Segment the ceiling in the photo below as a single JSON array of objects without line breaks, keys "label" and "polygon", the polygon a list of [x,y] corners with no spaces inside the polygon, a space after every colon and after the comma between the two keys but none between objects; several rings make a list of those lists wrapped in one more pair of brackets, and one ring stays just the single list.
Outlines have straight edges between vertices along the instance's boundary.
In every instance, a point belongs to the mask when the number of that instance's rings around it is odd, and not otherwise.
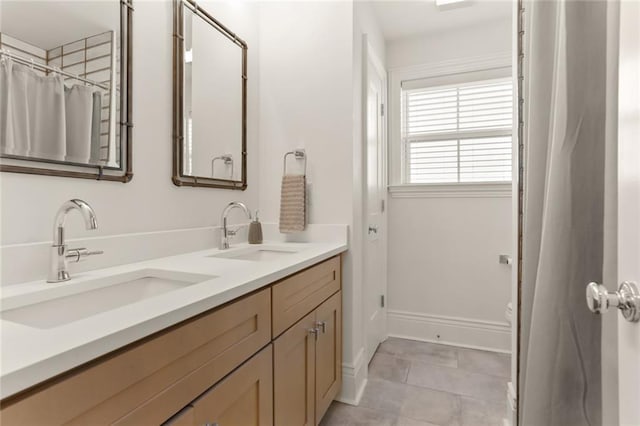
[{"label": "ceiling", "polygon": [[512,2],[508,0],[467,0],[461,3],[452,4],[438,7],[434,0],[411,1],[403,0],[375,1],[371,2],[376,17],[386,40],[395,40],[408,37],[430,34],[483,24],[494,21],[511,19],[512,7]]},{"label": "ceiling", "polygon": [[0,0],[0,30],[8,35],[43,49],[49,49],[109,30],[119,30],[120,24],[120,2],[113,1],[59,0]]}]

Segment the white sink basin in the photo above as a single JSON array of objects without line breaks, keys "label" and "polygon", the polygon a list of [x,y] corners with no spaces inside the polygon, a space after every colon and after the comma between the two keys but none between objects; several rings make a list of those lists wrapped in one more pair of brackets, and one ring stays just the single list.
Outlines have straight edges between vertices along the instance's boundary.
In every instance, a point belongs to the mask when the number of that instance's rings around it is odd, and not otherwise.
[{"label": "white sink basin", "polygon": [[255,247],[251,247],[226,251],[207,256],[208,257],[231,259],[254,261],[269,261],[281,259],[282,257],[286,257],[299,252],[300,250],[289,248],[262,246],[257,246]]},{"label": "white sink basin", "polygon": [[74,283],[73,280],[68,283],[20,297],[20,301],[2,300],[3,309],[0,316],[4,320],[42,329],[53,328],[80,320],[94,315],[148,299],[162,294],[215,278],[214,276],[155,269],[144,269],[122,274],[86,281]]}]

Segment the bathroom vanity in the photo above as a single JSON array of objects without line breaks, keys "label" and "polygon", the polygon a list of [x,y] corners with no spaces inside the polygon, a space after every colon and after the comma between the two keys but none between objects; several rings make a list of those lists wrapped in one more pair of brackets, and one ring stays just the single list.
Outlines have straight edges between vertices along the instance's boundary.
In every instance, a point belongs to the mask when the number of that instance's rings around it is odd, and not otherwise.
[{"label": "bathroom vanity", "polygon": [[[54,327],[35,319],[26,300],[36,301],[39,283],[25,284],[20,293],[2,296],[11,309],[2,308],[4,366],[2,374],[3,396],[0,418],[5,425],[41,424],[194,425],[250,425],[318,424],[340,388],[342,371],[341,253],[347,248],[344,244],[281,243],[276,246],[244,246],[226,250],[209,250],[97,271],[75,279],[76,283],[53,285],[52,290],[75,285],[98,286],[85,294],[117,288],[118,276],[137,283],[144,279],[147,290],[155,288],[148,283],[191,279],[198,282],[114,309],[82,317],[56,317]],[[117,290],[110,290],[99,298],[108,299]],[[170,269],[177,275],[165,274]]]}]

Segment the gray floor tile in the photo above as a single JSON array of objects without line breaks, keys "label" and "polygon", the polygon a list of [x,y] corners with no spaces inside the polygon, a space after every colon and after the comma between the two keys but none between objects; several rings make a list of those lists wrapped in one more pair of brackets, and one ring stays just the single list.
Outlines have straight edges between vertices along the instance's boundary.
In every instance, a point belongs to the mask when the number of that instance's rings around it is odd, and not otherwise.
[{"label": "gray floor tile", "polygon": [[403,417],[444,426],[458,426],[460,418],[460,404],[458,396],[453,394],[419,387],[414,387],[407,395],[402,407],[400,414]]},{"label": "gray floor tile", "polygon": [[506,381],[504,378],[482,374],[474,373],[463,370],[414,361],[411,366],[407,380],[407,383],[441,391],[448,392],[484,400],[495,401],[502,401],[506,399]]},{"label": "gray floor tile", "polygon": [[500,426],[506,413],[506,383],[509,377],[510,363],[509,355],[452,347],[401,339],[390,338],[380,346],[369,367],[369,380],[359,406],[355,407],[336,402],[332,404],[321,423],[322,426]]},{"label": "gray floor tile", "polygon": [[369,378],[367,385],[360,402],[360,406],[380,410],[395,416],[399,415],[408,391],[413,387],[405,384],[389,381]]},{"label": "gray floor tile", "polygon": [[457,353],[455,348],[443,345],[396,338],[389,338],[379,346],[378,352],[406,359],[432,363],[435,364],[453,367],[457,367]]},{"label": "gray floor tile", "polygon": [[337,402],[333,402],[320,423],[320,426],[394,426],[397,417],[381,411],[359,406],[357,407]]},{"label": "gray floor tile", "polygon": [[433,423],[425,422],[409,418],[403,417],[399,417],[396,422],[394,426],[440,426],[442,425],[437,425]]},{"label": "gray floor tile", "polygon": [[369,365],[369,378],[381,379],[398,382],[406,382],[408,372],[410,365],[410,361],[404,359],[398,358],[382,353],[376,353],[372,359],[371,363]]},{"label": "gray floor tile", "polygon": [[485,351],[466,349],[458,349],[458,368],[468,371],[498,376],[508,379],[510,375],[511,359],[510,355]]},{"label": "gray floor tile", "polygon": [[464,397],[460,397],[461,407],[461,426],[497,426],[502,425],[502,420],[506,415],[506,403],[502,403],[489,401],[485,401]]}]

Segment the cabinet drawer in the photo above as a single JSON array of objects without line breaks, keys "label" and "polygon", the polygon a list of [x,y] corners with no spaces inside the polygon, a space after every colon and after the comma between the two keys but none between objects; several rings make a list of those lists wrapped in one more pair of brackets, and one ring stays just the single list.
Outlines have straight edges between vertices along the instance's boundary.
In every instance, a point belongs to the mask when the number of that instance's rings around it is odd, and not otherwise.
[{"label": "cabinet drawer", "polygon": [[119,424],[159,424],[179,411],[200,394],[269,342],[270,338],[270,290],[266,289],[220,308],[201,315],[99,359],[85,367],[74,370],[19,397],[2,403],[1,422],[6,425],[39,424],[107,424],[115,421]]},{"label": "cabinet drawer", "polygon": [[194,425],[269,426],[273,424],[273,394],[272,345],[269,345],[209,391],[192,403],[193,411]]},{"label": "cabinet drawer", "polygon": [[341,288],[341,265],[340,256],[337,256],[285,279],[272,287],[273,333],[274,338],[312,311],[325,300]]}]

